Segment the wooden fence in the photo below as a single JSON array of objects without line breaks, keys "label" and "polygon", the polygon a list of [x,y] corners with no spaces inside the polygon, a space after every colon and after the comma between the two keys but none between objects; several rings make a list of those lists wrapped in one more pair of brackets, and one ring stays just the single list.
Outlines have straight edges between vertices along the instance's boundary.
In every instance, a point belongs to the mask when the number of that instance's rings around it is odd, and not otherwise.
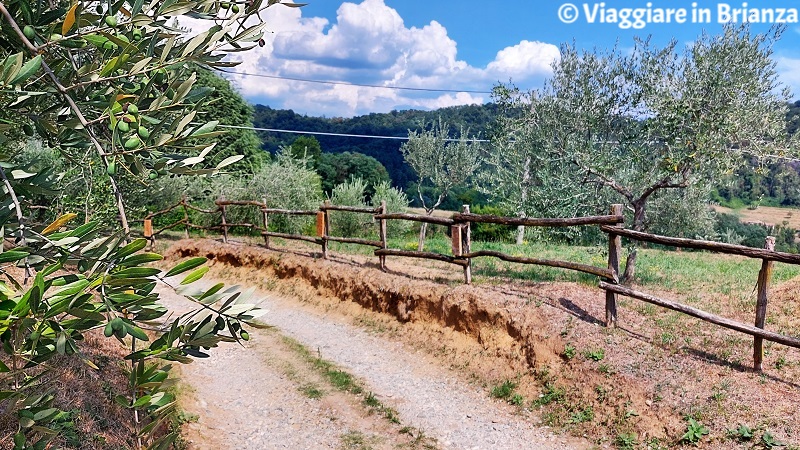
[{"label": "wooden fence", "polygon": [[[515,263],[561,268],[594,275],[600,278],[599,287],[605,291],[606,327],[617,326],[617,296],[622,295],[669,309],[733,330],[754,336],[754,367],[758,372],[763,369],[763,341],[767,340],[800,349],[800,339],[765,330],[769,285],[774,261],[800,265],[800,255],[774,251],[775,237],[768,237],[764,249],[706,241],[662,236],[624,229],[623,205],[612,205],[609,215],[572,218],[518,218],[471,214],[468,205],[450,218],[404,213],[388,213],[384,202],[377,208],[357,207],[334,205],[327,201],[316,210],[290,210],[269,208],[265,201],[234,201],[222,199],[215,202],[216,210],[206,210],[192,206],[185,199],[161,211],[149,214],[144,220],[145,236],[154,243],[156,235],[184,224],[187,234],[189,228],[221,231],[223,242],[227,242],[229,230],[234,227],[247,228],[261,233],[266,248],[270,248],[270,237],[304,241],[320,245],[323,258],[329,259],[328,242],[339,242],[375,247],[374,255],[378,257],[381,269],[386,271],[386,256],[416,258],[441,261],[462,267],[466,284],[472,283],[471,261],[476,258],[489,257]],[[757,279],[757,301],[754,326],[748,325],[685,305],[622,286],[619,279],[622,244],[621,237],[635,241],[736,255],[763,260]],[[495,251],[472,251],[471,228],[472,223],[488,223],[513,226],[540,227],[565,227],[595,225],[608,235],[608,267],[600,267],[574,262],[514,256]],[[429,252],[394,249],[388,247],[387,224],[388,220],[401,220],[439,225],[449,227],[452,241],[452,255]],[[377,224],[379,240],[330,235],[330,211],[371,214]],[[299,216],[314,216],[316,220],[316,236],[269,231],[270,215]],[[229,207],[257,207],[262,214],[262,224],[228,222]],[[151,220],[179,208],[183,208],[183,218],[153,232]],[[189,219],[189,210],[207,214],[220,214],[219,225],[207,226],[192,224]]]}]

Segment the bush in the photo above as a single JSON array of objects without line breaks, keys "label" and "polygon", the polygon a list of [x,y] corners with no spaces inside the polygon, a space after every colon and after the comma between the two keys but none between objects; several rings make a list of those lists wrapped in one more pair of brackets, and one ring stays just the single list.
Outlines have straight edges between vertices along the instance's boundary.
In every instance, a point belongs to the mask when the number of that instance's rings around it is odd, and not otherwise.
[{"label": "bush", "polygon": [[[472,239],[477,241],[500,242],[510,242],[513,238],[513,234],[516,230],[516,227],[490,223],[474,223],[472,226]],[[502,216],[506,215],[502,209],[498,207],[486,205],[487,206],[476,206],[471,212],[476,214]]]},{"label": "bush", "polygon": [[[409,206],[409,200],[405,193],[401,190],[391,186],[390,182],[385,181],[374,186],[374,194],[372,198],[372,204],[375,208],[379,207],[382,200],[386,200],[387,213],[405,213]],[[411,227],[411,223],[403,220],[389,220],[387,223],[387,232],[389,236],[394,237],[402,236],[408,233]]]},{"label": "bush", "polygon": [[[364,236],[368,233],[367,226],[371,224],[372,220],[370,214],[338,211],[332,211],[330,214],[330,231],[333,236],[354,237],[360,237]],[[367,208],[365,193],[367,185],[365,181],[360,178],[355,177],[334,187],[332,191],[331,201],[334,205],[358,207]]]}]

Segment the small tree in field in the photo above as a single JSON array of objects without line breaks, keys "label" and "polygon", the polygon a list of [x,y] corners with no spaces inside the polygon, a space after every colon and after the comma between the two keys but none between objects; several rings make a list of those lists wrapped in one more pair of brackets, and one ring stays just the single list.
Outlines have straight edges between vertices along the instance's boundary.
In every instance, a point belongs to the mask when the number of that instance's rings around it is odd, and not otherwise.
[{"label": "small tree in field", "polygon": [[[647,41],[638,41],[630,53],[616,49],[602,53],[577,51],[573,46],[562,46],[561,61],[554,65],[553,76],[520,119],[522,127],[535,114],[551,134],[543,141],[545,150],[580,175],[562,186],[563,194],[592,184],[624,202],[633,214],[632,229],[639,231],[646,229],[649,200],[659,192],[686,188],[711,181],[732,173],[749,156],[761,158],[786,154],[792,146],[786,132],[785,117],[789,96],[788,89],[781,89],[772,57],[773,45],[783,30],[774,28],[769,34],[752,34],[747,26],[730,25],[719,36],[703,35],[679,53],[676,41],[659,49]],[[624,279],[630,280],[634,276],[636,255],[635,249],[628,258]]]},{"label": "small tree in field", "polygon": [[[427,215],[431,215],[446,197],[451,189],[455,186],[465,182],[475,171],[479,167],[480,145],[475,139],[468,139],[462,130],[457,138],[451,140],[448,125],[440,120],[430,129],[419,132],[415,131],[409,131],[408,141],[402,145],[401,150],[407,163],[412,167],[417,174],[419,179],[417,189],[420,202]],[[437,196],[435,200],[426,199],[422,192],[423,183],[431,186]],[[420,230],[418,250],[423,251],[427,224],[423,223]]]},{"label": "small tree in field", "polygon": [[[162,259],[157,253],[142,253],[147,241],[131,238],[122,179],[143,183],[164,176],[211,175],[242,158],[233,155],[208,168],[202,164],[214,149],[217,122],[199,120],[212,88],[198,86],[195,67],[218,68],[237,64],[223,59],[229,51],[242,51],[257,46],[265,26],[258,14],[281,0],[256,0],[235,5],[213,1],[119,1],[115,2],[0,0],[0,182],[4,186],[0,201],[0,228],[9,247],[0,256],[1,269],[9,283],[0,282],[0,410],[7,414],[0,422],[18,421],[11,443],[3,436],[3,445],[17,449],[46,449],[57,432],[50,424],[62,412],[54,406],[51,391],[72,387],[43,384],[48,362],[58,355],[78,357],[94,370],[98,368],[80,352],[84,334],[96,329],[131,349],[125,360],[130,366],[129,391],[114,400],[130,411],[132,439],[137,448],[167,449],[177,435],[159,433],[176,402],[166,380],[170,361],[189,362],[222,341],[249,339],[243,325],[259,315],[248,294],[218,284],[202,290],[191,284],[206,274],[205,258],[192,258],[164,273],[145,264]],[[65,187],[51,169],[18,163],[24,137],[33,136],[60,153],[71,166],[92,168],[89,182],[104,173],[120,224],[89,223],[71,227],[75,214],[65,213],[50,223],[33,224],[29,208],[39,206],[36,199]],[[168,311],[160,304],[156,286],[161,280],[197,304],[197,310],[159,325]],[[169,24],[184,15],[206,24],[191,35]],[[8,263],[23,268],[20,278],[6,270]],[[188,272],[178,282],[167,279]]]}]

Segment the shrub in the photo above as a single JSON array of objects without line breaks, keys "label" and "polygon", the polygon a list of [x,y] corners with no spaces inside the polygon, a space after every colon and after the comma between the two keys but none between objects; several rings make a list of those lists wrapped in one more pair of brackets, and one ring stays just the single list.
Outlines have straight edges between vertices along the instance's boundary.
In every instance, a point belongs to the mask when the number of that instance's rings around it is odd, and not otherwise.
[{"label": "shrub", "polygon": [[[511,240],[515,227],[504,225],[488,223],[474,223],[472,226],[472,238],[477,241],[502,242],[507,242]],[[471,212],[477,214],[502,216],[506,215],[502,209],[497,207],[487,205],[485,206],[475,206]]]},{"label": "shrub", "polygon": [[[382,200],[386,200],[387,213],[405,213],[409,206],[409,200],[405,193],[401,190],[391,186],[390,182],[385,181],[374,186],[374,194],[372,198],[372,206],[379,207]],[[411,222],[400,220],[389,220],[387,223],[387,232],[389,236],[396,237],[404,235],[409,232],[411,226]]]},{"label": "shrub", "polygon": [[[367,226],[372,222],[370,214],[337,211],[330,212],[330,233],[335,236],[354,237],[364,236],[367,232]],[[334,205],[360,207],[367,207],[366,203],[365,194],[367,183],[360,178],[355,177],[334,187],[332,191],[331,201]]]}]

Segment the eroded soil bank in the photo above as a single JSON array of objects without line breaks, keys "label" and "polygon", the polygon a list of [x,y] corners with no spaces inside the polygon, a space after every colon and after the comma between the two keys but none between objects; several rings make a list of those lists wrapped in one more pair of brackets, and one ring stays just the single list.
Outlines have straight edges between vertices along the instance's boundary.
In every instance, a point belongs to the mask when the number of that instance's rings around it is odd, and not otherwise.
[{"label": "eroded soil bank", "polygon": [[[315,256],[205,240],[184,240],[172,246],[167,254],[171,260],[200,255],[212,260],[212,275],[293,296],[316,308],[345,317],[387,339],[405,342],[423,350],[484,385],[487,392],[509,380],[515,387],[508,399],[540,416],[541,420],[572,434],[589,438],[598,444],[647,446],[654,448],[677,445],[685,431],[687,415],[702,421],[712,432],[700,441],[706,449],[753,445],[725,432],[741,423],[762,431],[766,430],[783,442],[796,443],[800,429],[797,407],[799,387],[792,381],[798,354],[781,349],[782,371],[758,375],[689,339],[658,340],[664,328],[653,324],[671,317],[666,313],[643,314],[636,306],[623,302],[620,313],[622,327],[611,331],[601,326],[603,293],[594,287],[572,283],[528,283],[499,281],[492,285],[465,286],[453,282],[445,267],[423,263],[413,266],[406,260],[389,260],[390,273],[383,273],[365,258],[342,256],[331,262]],[[696,325],[710,339],[729,339],[727,332]]]}]

